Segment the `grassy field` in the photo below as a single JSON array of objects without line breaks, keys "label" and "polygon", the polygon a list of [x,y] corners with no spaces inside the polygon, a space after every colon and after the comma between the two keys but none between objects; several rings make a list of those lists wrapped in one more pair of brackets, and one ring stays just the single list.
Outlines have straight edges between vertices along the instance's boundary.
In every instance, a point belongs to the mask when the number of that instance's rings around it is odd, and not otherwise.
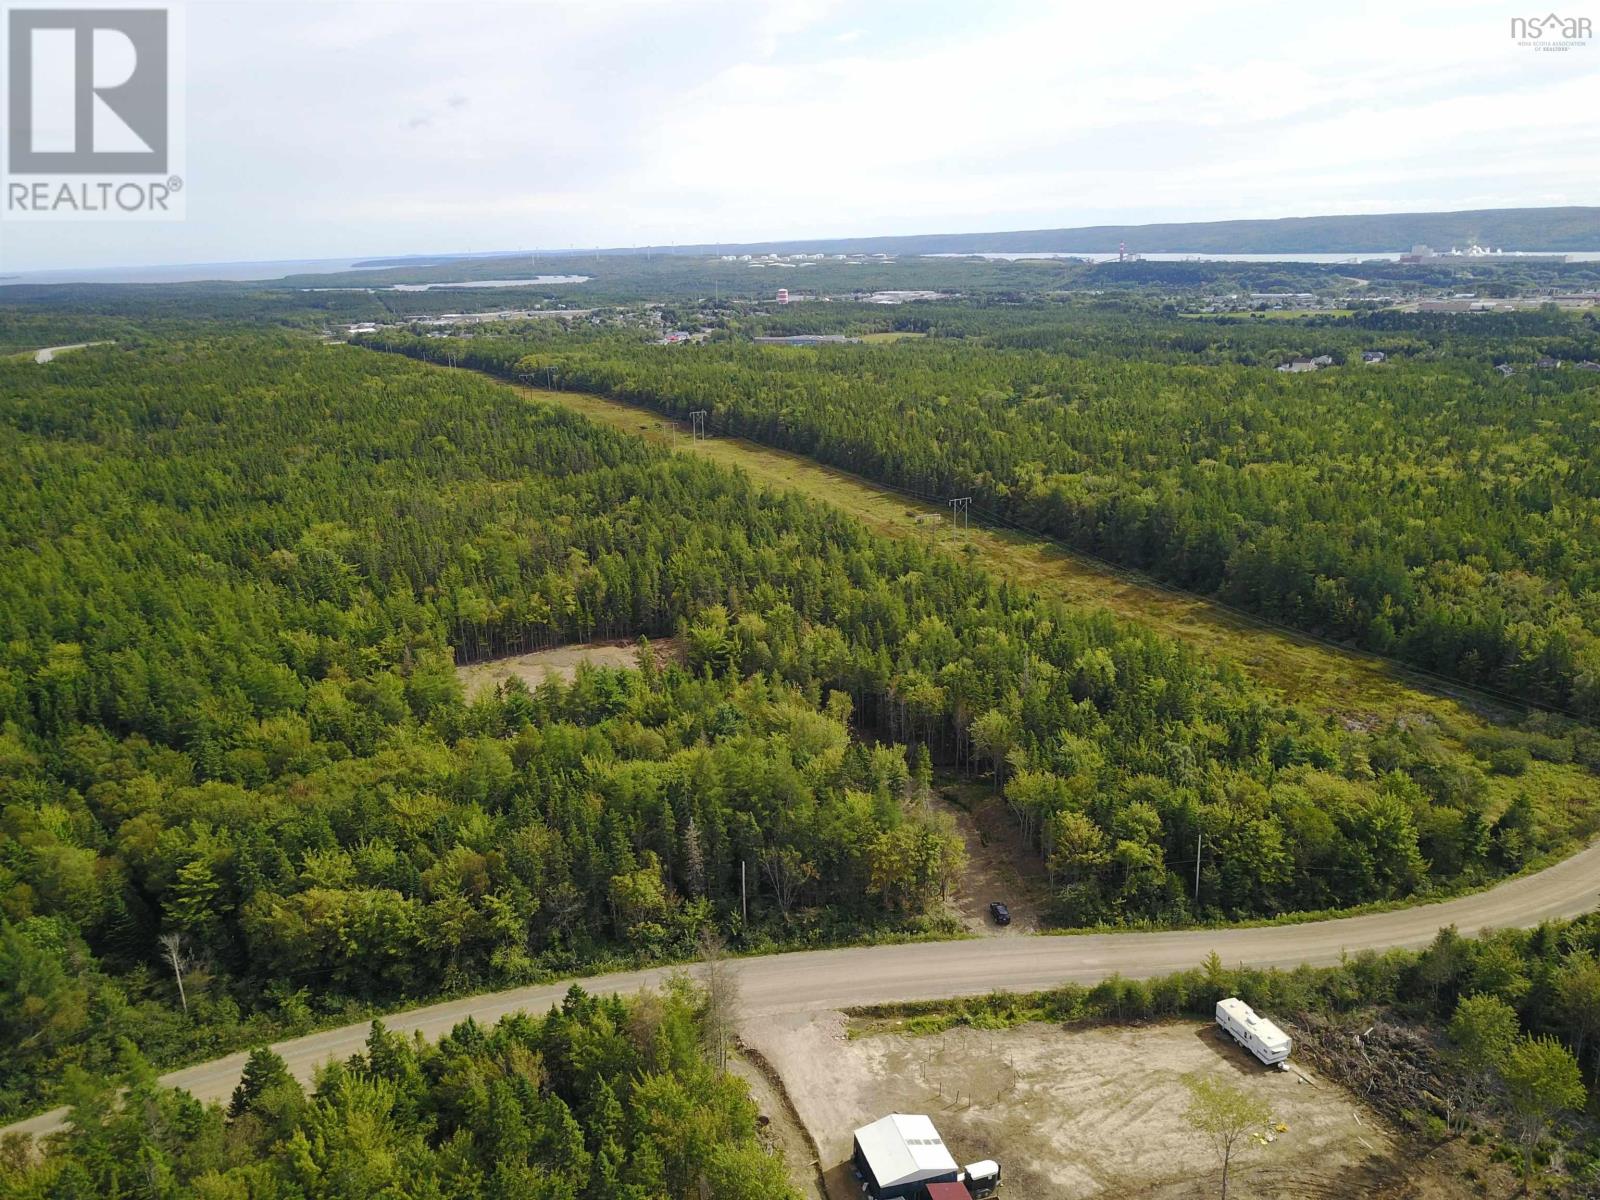
[{"label": "grassy field", "polygon": [[[735,438],[717,437],[694,443],[685,426],[652,411],[596,395],[518,388],[527,398],[564,407],[619,430],[739,469],[762,483],[793,489],[843,509],[882,534],[931,540],[949,551],[977,557],[990,569],[1023,584],[1073,602],[1100,606],[1186,641],[1208,656],[1231,659],[1264,685],[1315,710],[1331,714],[1348,724],[1375,728],[1397,719],[1434,726],[1443,745],[1468,755],[1467,739],[1496,725],[1516,725],[1525,714],[1478,693],[1414,673],[1390,661],[1265,624],[1192,595],[1170,590],[1130,573],[1079,556],[1034,536],[987,528],[952,531],[947,510],[893,493],[867,480],[796,455]],[[1535,761],[1521,778],[1487,777],[1497,811],[1513,792],[1534,784],[1543,805],[1572,812],[1595,807],[1600,785],[1582,766]]]}]

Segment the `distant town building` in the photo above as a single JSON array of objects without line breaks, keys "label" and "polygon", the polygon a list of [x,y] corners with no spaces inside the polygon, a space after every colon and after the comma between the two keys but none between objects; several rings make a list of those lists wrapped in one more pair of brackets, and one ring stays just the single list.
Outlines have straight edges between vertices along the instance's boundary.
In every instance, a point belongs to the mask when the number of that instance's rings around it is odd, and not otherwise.
[{"label": "distant town building", "polygon": [[1565,263],[1568,257],[1563,254],[1540,254],[1506,253],[1503,249],[1484,246],[1474,243],[1463,249],[1454,246],[1448,251],[1441,252],[1423,244],[1413,245],[1410,253],[1399,256],[1399,263],[1412,265],[1439,261],[1507,257],[1523,262],[1550,263]]},{"label": "distant town building", "polygon": [[945,299],[942,293],[929,290],[884,290],[875,292],[865,297],[866,302],[880,304],[897,304],[914,301]]},{"label": "distant town building", "polygon": [[1575,364],[1575,369],[1587,371],[1600,371],[1600,363],[1586,360]]},{"label": "distant town building", "polygon": [[1301,358],[1277,365],[1276,371],[1290,373],[1300,373],[1318,370],[1318,365],[1314,360]]},{"label": "distant town building", "polygon": [[1386,361],[1386,356],[1385,352],[1375,350],[1363,351],[1362,358],[1363,362],[1367,364],[1379,364]]},{"label": "distant town building", "polygon": [[787,288],[780,288],[777,292],[777,301],[781,304],[787,304],[789,301],[789,293]]},{"label": "distant town building", "polygon": [[1553,370],[1561,368],[1561,360],[1559,359],[1547,356],[1541,356],[1534,364],[1537,369]]},{"label": "distant town building", "polygon": [[1515,369],[1510,363],[1502,363],[1495,366],[1495,370],[1505,377],[1509,378],[1515,373]]}]

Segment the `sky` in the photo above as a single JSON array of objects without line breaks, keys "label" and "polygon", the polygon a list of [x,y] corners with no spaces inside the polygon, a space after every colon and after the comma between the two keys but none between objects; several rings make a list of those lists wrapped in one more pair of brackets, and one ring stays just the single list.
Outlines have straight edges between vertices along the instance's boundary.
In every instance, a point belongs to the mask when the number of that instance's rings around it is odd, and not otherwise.
[{"label": "sky", "polygon": [[[193,0],[185,6],[186,218],[180,222],[0,223],[0,271],[1043,228],[1086,224],[1600,203],[1600,38],[1562,54],[1518,47],[1509,22],[1530,4],[1400,0],[1383,3],[1017,2],[998,0],[542,0],[398,2],[394,0]],[[1600,2],[1562,3],[1600,28]]]}]

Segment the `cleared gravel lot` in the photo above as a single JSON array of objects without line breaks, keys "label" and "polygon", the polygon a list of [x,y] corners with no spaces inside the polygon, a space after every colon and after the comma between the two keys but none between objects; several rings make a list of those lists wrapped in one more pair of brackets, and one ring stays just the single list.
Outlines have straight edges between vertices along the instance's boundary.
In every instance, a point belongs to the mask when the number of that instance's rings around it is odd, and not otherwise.
[{"label": "cleared gravel lot", "polygon": [[1295,1073],[1263,1068],[1208,1023],[1182,1022],[1148,1026],[1070,1030],[1040,1023],[994,1032],[960,1028],[929,1037],[882,1034],[848,1039],[844,1015],[830,1011],[771,1021],[745,1034],[782,1076],[789,1096],[820,1150],[829,1192],[837,1200],[860,1195],[848,1165],[853,1129],[891,1111],[928,1113],[960,1164],[991,1157],[1002,1163],[1006,1194],[1031,1198],[1112,1196],[1161,1198],[1210,1194],[1219,1173],[1210,1145],[1185,1123],[1186,1075],[1216,1076],[1263,1098],[1286,1129],[1266,1145],[1252,1145],[1237,1161],[1230,1195],[1240,1198],[1362,1195],[1392,1174],[1397,1143],[1379,1119],[1326,1080],[1306,1083]]}]

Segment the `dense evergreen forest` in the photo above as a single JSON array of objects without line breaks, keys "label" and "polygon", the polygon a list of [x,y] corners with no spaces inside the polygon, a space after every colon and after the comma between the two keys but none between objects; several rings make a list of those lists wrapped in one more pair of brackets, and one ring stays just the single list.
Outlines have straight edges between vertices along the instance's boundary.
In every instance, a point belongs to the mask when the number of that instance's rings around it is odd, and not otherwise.
[{"label": "dense evergreen forest", "polygon": [[[108,1071],[124,1038],[163,1064],[439,990],[521,982],[610,961],[683,957],[712,929],[746,950],[934,930],[963,848],[929,798],[934,768],[990,774],[1054,878],[1061,921],[1162,923],[1268,915],[1428,894],[1510,872],[1592,828],[1593,812],[1543,795],[1528,761],[1592,755],[1580,730],[1511,734],[1484,749],[1493,778],[1415,723],[1367,730],[1312,715],[1152,632],[998,583],[964,560],[872,534],[832,510],[685,456],[666,455],[481,378],[358,349],[260,335],[85,349],[49,365],[0,364],[0,443],[13,469],[0,482],[0,1031],[14,1051],[0,1066],[0,1114],[17,1114],[53,1096],[67,1066]],[[646,639],[640,671],[601,670],[466,701],[453,667],[482,657],[595,637]],[[1202,832],[1209,849],[1195,898],[1192,848]]]},{"label": "dense evergreen forest", "polygon": [[[972,494],[981,512],[1059,537],[1073,547],[1299,628],[1355,644],[1461,680],[1592,720],[1600,714],[1600,445],[1600,372],[1535,366],[1537,357],[1600,357],[1594,324],[1559,313],[1488,317],[1476,342],[1461,320],[1384,315],[1287,331],[1255,325],[1186,322],[1193,330],[1143,333],[1136,318],[1008,327],[986,338],[932,337],[888,344],[773,349],[736,341],[661,347],[621,338],[563,346],[505,338],[455,342],[451,353],[470,365],[645,403],[680,416],[703,408],[714,426],[933,496]],[[1336,358],[1335,368],[1293,377],[1249,365],[1298,340]],[[440,359],[442,343],[390,334],[375,343]],[[1396,359],[1376,367],[1362,366],[1357,346],[1388,350]],[[1498,360],[1517,364],[1510,379],[1492,369]]]},{"label": "dense evergreen forest", "polygon": [[757,1141],[756,1110],[743,1084],[714,1066],[704,1052],[708,1029],[693,994],[678,988],[630,1000],[591,998],[574,988],[560,1007],[541,1017],[514,1014],[487,1031],[469,1020],[436,1044],[395,1036],[375,1022],[364,1053],[322,1069],[309,1096],[270,1050],[255,1050],[227,1109],[160,1086],[148,1066],[132,1054],[109,1079],[70,1071],[65,1090],[73,1125],[42,1161],[0,1154],[0,1193],[15,1200],[165,1200],[194,1196],[206,1200],[643,1200],[656,1197],[714,1196],[721,1200],[788,1200],[795,1196],[782,1161]]}]

